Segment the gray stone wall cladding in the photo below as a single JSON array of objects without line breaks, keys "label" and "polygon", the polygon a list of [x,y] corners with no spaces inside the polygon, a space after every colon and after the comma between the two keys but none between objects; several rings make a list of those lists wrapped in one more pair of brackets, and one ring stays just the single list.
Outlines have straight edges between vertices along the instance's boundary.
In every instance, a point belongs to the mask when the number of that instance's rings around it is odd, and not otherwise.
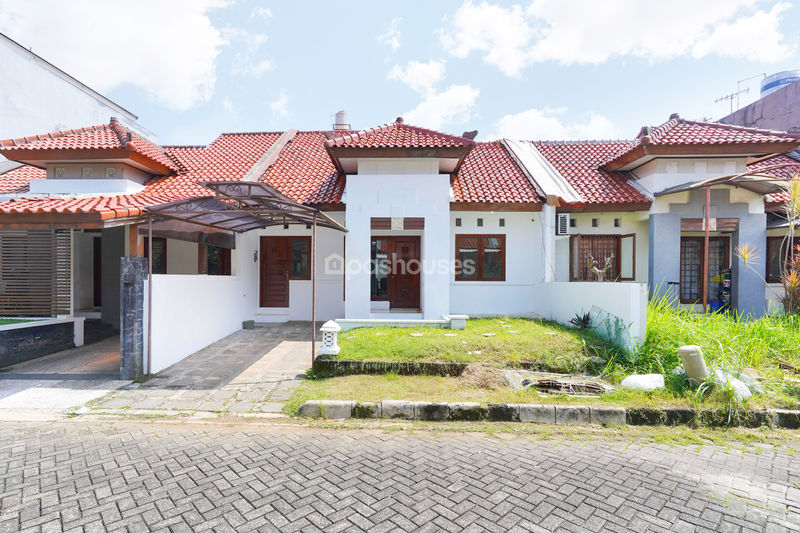
[{"label": "gray stone wall cladding", "polygon": [[475,402],[418,402],[395,400],[361,403],[352,401],[314,400],[305,402],[297,411],[297,415],[303,417],[334,419],[360,418],[371,419],[434,421],[488,421],[572,425],[594,425],[611,426],[634,425],[679,425],[720,427],[725,426],[760,427],[765,426],[800,430],[800,411],[767,409],[742,411],[733,415],[725,410],[699,410],[683,407],[653,407],[631,408],[603,405],[567,405],[492,403],[485,406]]},{"label": "gray stone wall cladding", "polygon": [[74,326],[72,322],[62,323],[0,331],[0,367],[5,367],[54,353],[74,346]]},{"label": "gray stone wall cladding", "polygon": [[[733,307],[745,316],[761,317],[766,311],[766,287],[756,271],[763,276],[765,272],[766,234],[766,214],[749,214],[747,204],[729,202],[729,190],[711,190],[711,218],[739,218],[739,229],[731,235],[731,265],[733,284],[731,298]],[[665,295],[675,299],[679,298],[681,218],[703,218],[705,202],[705,190],[693,190],[688,204],[672,204],[668,214],[650,214],[650,242],[656,244],[649,247],[649,284],[651,297]],[[761,252],[751,263],[756,272],[743,266],[734,253],[738,244],[748,244]]]},{"label": "gray stone wall cladding", "polygon": [[120,315],[121,319],[120,336],[121,362],[120,377],[124,380],[132,380],[142,375],[144,371],[143,364],[144,345],[145,341],[144,334],[144,299],[145,283],[148,273],[148,263],[145,257],[121,257],[120,262]]}]

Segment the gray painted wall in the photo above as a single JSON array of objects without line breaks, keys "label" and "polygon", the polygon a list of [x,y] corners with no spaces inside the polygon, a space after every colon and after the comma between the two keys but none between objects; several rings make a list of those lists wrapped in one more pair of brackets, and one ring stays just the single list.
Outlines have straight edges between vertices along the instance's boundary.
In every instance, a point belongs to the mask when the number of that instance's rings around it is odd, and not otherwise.
[{"label": "gray painted wall", "polygon": [[120,259],[125,253],[125,226],[102,229],[102,302],[101,319],[118,329],[120,325]]},{"label": "gray painted wall", "polygon": [[[766,214],[749,214],[747,204],[739,203],[733,204],[729,203],[729,190],[711,190],[711,208],[710,217],[715,218],[739,218],[739,229],[731,235],[731,265],[733,284],[731,297],[733,306],[744,315],[762,316],[765,312],[765,286],[759,274],[763,277],[765,270],[766,226]],[[658,244],[649,248],[649,280],[651,297],[664,294],[676,299],[679,295],[680,265],[680,232],[681,218],[702,218],[705,204],[705,190],[696,190],[691,193],[689,204],[670,204],[670,214],[650,214],[650,242]],[[758,258],[751,264],[755,271],[745,267],[733,252],[739,244],[746,243],[759,251]]]},{"label": "gray painted wall", "polygon": [[800,132],[800,80],[782,88],[744,107],[721,119],[720,122],[729,124],[786,131],[796,127]]}]

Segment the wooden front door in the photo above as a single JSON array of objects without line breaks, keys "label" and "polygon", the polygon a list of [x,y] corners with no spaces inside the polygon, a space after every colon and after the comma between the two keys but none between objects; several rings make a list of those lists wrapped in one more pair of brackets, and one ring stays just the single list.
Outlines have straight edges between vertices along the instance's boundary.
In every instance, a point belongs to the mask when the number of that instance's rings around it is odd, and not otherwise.
[{"label": "wooden front door", "polygon": [[411,308],[418,309],[420,304],[420,275],[422,267],[420,260],[420,237],[394,237],[392,241],[393,245],[390,277],[390,308]]},{"label": "wooden front door", "polygon": [[289,307],[289,270],[290,266],[289,243],[288,239],[284,237],[273,237],[261,236],[260,241],[260,307]]}]

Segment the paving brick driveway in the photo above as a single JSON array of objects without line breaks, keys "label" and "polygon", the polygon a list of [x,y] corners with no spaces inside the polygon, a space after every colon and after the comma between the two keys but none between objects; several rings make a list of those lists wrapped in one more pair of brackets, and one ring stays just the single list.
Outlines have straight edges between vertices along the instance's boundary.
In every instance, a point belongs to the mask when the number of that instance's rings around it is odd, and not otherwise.
[{"label": "paving brick driveway", "polygon": [[476,435],[305,429],[278,425],[237,427],[121,422],[74,421],[54,424],[5,424],[0,435],[0,531],[114,530],[329,531],[639,531],[796,531],[800,522],[800,458],[768,447],[750,452],[713,446],[684,447],[601,440],[591,442],[535,441],[520,436],[507,441]]},{"label": "paving brick driveway", "polygon": [[137,410],[200,411],[252,413],[279,413],[311,363],[310,322],[289,322],[270,324],[258,324],[255,329],[238,331],[204,348],[158,373],[142,384],[132,384],[91,403],[91,407],[106,410]]}]

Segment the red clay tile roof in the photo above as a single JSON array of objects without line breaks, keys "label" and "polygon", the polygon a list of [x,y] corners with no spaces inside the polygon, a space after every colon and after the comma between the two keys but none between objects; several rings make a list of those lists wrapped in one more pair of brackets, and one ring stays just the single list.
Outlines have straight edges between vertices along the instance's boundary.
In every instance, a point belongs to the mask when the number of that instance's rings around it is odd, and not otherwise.
[{"label": "red clay tile roof", "polygon": [[14,199],[0,204],[0,212],[13,214],[18,213],[68,213],[72,214],[87,213],[99,213],[102,219],[142,215],[144,207],[161,204],[172,200],[172,198],[146,194],[142,193],[102,197],[62,198],[26,198]]},{"label": "red clay tile roof", "polygon": [[650,203],[650,199],[630,184],[626,176],[622,173],[604,171],[600,167],[605,161],[625,148],[630,141],[533,141],[534,145],[540,152],[584,199],[588,204],[631,204]]},{"label": "red clay tile roof", "polygon": [[617,154],[611,154],[608,161],[602,164],[610,169],[615,169],[623,166],[644,155],[644,150],[655,151],[664,147],[693,147],[714,145],[718,146],[731,145],[772,145],[779,144],[794,145],[793,149],[800,145],[800,135],[777,131],[745,127],[720,123],[694,121],[681,118],[674,113],[668,121],[658,126],[642,128],[637,137]]},{"label": "red clay tile roof", "polygon": [[46,178],[46,170],[28,165],[23,165],[6,172],[0,175],[0,193],[15,194],[24,193],[29,191],[29,182],[33,179],[42,179]]},{"label": "red clay tile roof", "polygon": [[[108,124],[100,125],[49,133],[42,135],[0,141],[0,154],[8,155],[29,150],[92,150],[127,149],[135,152],[174,171],[180,170],[175,162],[167,156],[161,148],[130,131],[117,121],[113,120]],[[131,140],[127,141],[127,134],[130,134]]]},{"label": "red clay tile roof", "polygon": [[534,188],[516,164],[505,148],[498,142],[477,142],[465,159],[452,183],[454,198],[455,202],[480,203],[486,202],[495,203],[540,203],[541,201]]},{"label": "red clay tile roof", "polygon": [[466,147],[475,144],[472,140],[406,124],[401,119],[395,122],[371,129],[348,133],[325,141],[325,146],[330,148],[335,147],[362,148],[431,148],[454,147]]},{"label": "red clay tile roof", "polygon": [[[787,155],[779,155],[774,157],[751,164],[747,167],[749,171],[765,169],[778,165],[792,165],[765,171],[764,174],[781,178],[790,178],[800,175],[800,161]],[[775,193],[765,197],[767,207],[775,207],[786,202],[789,198],[788,193]]]},{"label": "red clay tile roof", "polygon": [[306,131],[297,133],[293,139],[284,147],[275,163],[261,176],[260,180],[277,189],[297,202],[312,204],[336,204],[341,203],[345,182],[344,178],[340,178],[334,165],[324,147],[327,138],[324,131]]}]

